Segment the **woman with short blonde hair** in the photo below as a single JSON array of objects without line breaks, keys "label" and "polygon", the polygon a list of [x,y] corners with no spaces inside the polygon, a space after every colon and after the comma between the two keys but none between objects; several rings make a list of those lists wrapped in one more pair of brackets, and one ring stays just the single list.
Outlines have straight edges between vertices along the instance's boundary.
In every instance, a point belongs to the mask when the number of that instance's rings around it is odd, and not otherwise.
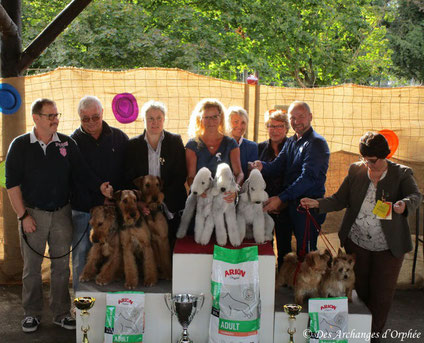
[{"label": "woman with short blonde hair", "polygon": [[240,151],[240,155],[241,165],[245,178],[247,178],[248,172],[248,163],[254,161],[258,159],[258,146],[256,142],[248,140],[244,136],[247,130],[248,126],[248,120],[249,120],[247,112],[245,109],[239,106],[230,106],[226,112],[226,116],[227,128],[229,135],[233,137],[239,145]]}]

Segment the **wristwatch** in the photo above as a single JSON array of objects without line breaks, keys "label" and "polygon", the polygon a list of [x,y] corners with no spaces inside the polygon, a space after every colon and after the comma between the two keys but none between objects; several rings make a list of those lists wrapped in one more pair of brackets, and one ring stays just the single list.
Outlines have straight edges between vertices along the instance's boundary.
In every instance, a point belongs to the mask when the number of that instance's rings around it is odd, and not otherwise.
[{"label": "wristwatch", "polygon": [[27,210],[25,210],[24,214],[20,217],[18,217],[18,221],[21,221],[26,218],[29,214]]}]

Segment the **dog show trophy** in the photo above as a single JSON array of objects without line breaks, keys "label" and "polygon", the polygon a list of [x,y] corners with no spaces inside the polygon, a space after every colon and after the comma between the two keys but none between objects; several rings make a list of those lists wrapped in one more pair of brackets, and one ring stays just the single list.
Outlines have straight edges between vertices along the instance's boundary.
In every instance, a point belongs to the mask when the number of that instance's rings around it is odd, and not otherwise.
[{"label": "dog show trophy", "polygon": [[287,331],[290,336],[290,343],[294,343],[294,339],[293,336],[296,332],[295,323],[296,319],[295,316],[297,316],[300,312],[302,308],[300,305],[294,304],[287,304],[283,306],[285,313],[289,314],[289,327]]},{"label": "dog show trophy", "polygon": [[81,311],[81,319],[82,321],[81,330],[83,333],[82,343],[89,343],[88,336],[88,331],[90,330],[90,326],[88,324],[88,319],[90,315],[91,314],[87,311],[90,309],[94,306],[95,300],[95,298],[91,297],[79,297],[74,299],[74,303],[75,307]]},{"label": "dog show trophy", "polygon": [[169,293],[164,295],[165,302],[168,308],[177,318],[179,322],[183,328],[182,338],[177,343],[194,343],[190,339],[188,335],[187,329],[194,317],[197,312],[199,312],[203,305],[204,301],[204,294],[197,295],[189,294],[178,294],[172,295]]}]

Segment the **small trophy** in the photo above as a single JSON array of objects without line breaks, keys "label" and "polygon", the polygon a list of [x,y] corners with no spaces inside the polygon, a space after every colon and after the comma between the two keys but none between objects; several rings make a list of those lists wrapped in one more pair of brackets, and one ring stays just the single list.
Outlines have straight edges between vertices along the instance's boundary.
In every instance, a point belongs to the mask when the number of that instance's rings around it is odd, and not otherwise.
[{"label": "small trophy", "polygon": [[81,319],[82,321],[81,330],[83,333],[82,343],[89,343],[88,336],[88,331],[90,330],[90,326],[88,324],[88,319],[90,315],[91,314],[87,311],[90,309],[94,306],[95,300],[95,298],[91,297],[79,297],[74,299],[74,303],[77,309],[81,310]]},{"label": "small trophy", "polygon": [[204,301],[204,294],[197,295],[187,294],[178,294],[172,295],[169,293],[164,295],[165,302],[168,308],[172,314],[176,315],[179,322],[183,328],[182,338],[177,343],[193,343],[193,341],[189,338],[187,330],[188,327],[197,312],[199,312],[203,305]]},{"label": "small trophy", "polygon": [[294,343],[294,339],[293,336],[296,332],[295,323],[296,318],[295,318],[300,312],[302,308],[300,305],[294,304],[287,304],[285,305],[284,306],[284,310],[289,316],[289,327],[287,331],[290,336],[290,343]]}]

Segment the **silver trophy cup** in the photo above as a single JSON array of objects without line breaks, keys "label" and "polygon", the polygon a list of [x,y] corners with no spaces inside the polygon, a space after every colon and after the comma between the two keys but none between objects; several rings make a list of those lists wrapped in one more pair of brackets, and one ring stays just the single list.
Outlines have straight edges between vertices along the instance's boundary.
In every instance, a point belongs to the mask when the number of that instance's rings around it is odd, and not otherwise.
[{"label": "silver trophy cup", "polygon": [[176,316],[183,329],[182,337],[177,343],[194,343],[190,339],[188,335],[187,329],[194,317],[197,312],[199,312],[203,305],[204,301],[204,294],[197,295],[189,294],[178,294],[172,295],[169,293],[164,295],[166,305],[173,315],[174,314]]}]

